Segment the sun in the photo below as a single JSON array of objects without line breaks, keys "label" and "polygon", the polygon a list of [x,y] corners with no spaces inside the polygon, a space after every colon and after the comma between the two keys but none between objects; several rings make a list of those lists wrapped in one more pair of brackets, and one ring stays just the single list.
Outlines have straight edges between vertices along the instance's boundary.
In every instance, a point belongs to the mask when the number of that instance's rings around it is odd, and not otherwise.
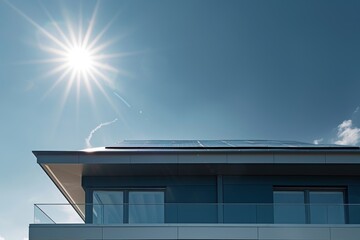
[{"label": "sun", "polygon": [[71,48],[66,52],[66,57],[65,61],[68,66],[68,68],[75,72],[77,75],[78,73],[85,74],[89,74],[90,71],[95,67],[94,60],[94,55],[92,54],[91,53],[90,49],[86,48],[86,46],[75,46]]},{"label": "sun", "polygon": [[105,41],[104,36],[114,19],[101,29],[99,33],[94,33],[96,18],[99,6],[97,1],[90,19],[87,23],[83,23],[83,19],[78,19],[76,24],[68,18],[65,18],[65,28],[48,16],[52,21],[52,29],[38,28],[47,42],[39,47],[51,57],[47,59],[48,63],[55,63],[50,71],[48,75],[56,75],[58,76],[52,87],[48,90],[51,91],[61,82],[66,82],[65,97],[67,96],[72,88],[76,86],[78,94],[82,91],[84,84],[87,91],[88,95],[92,95],[92,88],[96,87],[108,98],[104,89],[105,85],[111,85],[113,80],[108,76],[118,73],[118,69],[109,64],[109,59],[116,58],[122,55],[118,53],[112,54],[108,54],[107,48],[114,42],[112,39]]},{"label": "sun", "polygon": [[[87,20],[81,13],[78,17],[69,18],[71,17],[65,14],[63,19],[55,20],[45,7],[42,7],[49,19],[49,24],[45,27],[35,21],[7,0],[6,3],[36,29],[42,40],[38,47],[49,57],[36,61],[32,61],[35,63],[50,64],[51,67],[45,75],[46,79],[54,80],[44,97],[48,96],[53,90],[63,83],[65,86],[61,103],[60,109],[62,109],[72,89],[75,89],[77,102],[82,92],[91,98],[91,102],[95,104],[94,89],[100,91],[114,110],[118,111],[118,109],[108,95],[106,88],[110,89],[114,84],[114,76],[120,74],[129,75],[126,71],[112,65],[114,58],[119,58],[131,55],[134,53],[116,52],[109,48],[119,39],[106,39],[106,34],[117,17],[117,13],[104,27],[97,25],[97,18],[99,7],[99,1],[97,1]],[[111,94],[115,91],[111,88]],[[96,28],[99,32],[94,32]]]}]

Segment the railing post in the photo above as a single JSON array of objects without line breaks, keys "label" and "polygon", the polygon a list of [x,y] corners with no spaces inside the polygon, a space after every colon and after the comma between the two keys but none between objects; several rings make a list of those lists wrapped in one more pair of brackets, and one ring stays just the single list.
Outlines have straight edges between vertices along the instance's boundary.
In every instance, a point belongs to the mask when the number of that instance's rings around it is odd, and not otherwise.
[{"label": "railing post", "polygon": [[217,175],[217,212],[218,218],[217,216],[218,222],[219,223],[223,223],[224,221],[224,216],[223,211],[224,213],[223,196],[223,179],[222,175]]},{"label": "railing post", "polygon": [[101,204],[101,224],[105,224],[104,217],[104,204]]}]

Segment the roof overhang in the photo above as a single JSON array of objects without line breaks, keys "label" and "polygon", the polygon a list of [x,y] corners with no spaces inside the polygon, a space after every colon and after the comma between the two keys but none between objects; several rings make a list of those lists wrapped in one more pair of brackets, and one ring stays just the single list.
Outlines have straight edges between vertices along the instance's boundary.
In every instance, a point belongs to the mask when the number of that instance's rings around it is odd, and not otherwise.
[{"label": "roof overhang", "polygon": [[74,207],[80,215],[84,216],[84,207],[80,205],[85,203],[85,193],[82,187],[82,177],[87,176],[119,176],[154,175],[158,176],[175,175],[293,175],[335,175],[360,176],[360,151],[356,149],[335,149],[331,151],[327,149],[266,149],[214,149],[210,150],[191,149],[107,149],[102,148],[82,151],[34,151],[38,163],[43,169],[66,198]]}]

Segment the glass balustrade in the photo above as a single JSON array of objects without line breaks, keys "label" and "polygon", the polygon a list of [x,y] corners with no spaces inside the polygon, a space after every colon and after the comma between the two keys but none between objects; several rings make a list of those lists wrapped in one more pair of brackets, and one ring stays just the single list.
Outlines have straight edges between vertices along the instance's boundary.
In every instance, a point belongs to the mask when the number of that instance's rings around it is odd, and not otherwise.
[{"label": "glass balustrade", "polygon": [[209,203],[183,203],[137,204],[136,198],[139,196],[135,196],[132,204],[127,203],[111,204],[80,204],[76,205],[64,204],[35,204],[34,209],[34,223],[45,224],[71,223],[74,224],[143,224],[186,223],[229,224],[335,224],[360,223],[360,205],[356,204],[280,204],[225,203],[223,204]]}]

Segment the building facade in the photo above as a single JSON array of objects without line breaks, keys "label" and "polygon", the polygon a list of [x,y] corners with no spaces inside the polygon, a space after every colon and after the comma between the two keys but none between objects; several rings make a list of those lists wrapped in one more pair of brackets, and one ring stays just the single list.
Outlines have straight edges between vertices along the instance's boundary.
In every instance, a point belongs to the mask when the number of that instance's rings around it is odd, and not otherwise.
[{"label": "building facade", "polygon": [[286,141],[256,141],[230,140],[228,141],[125,141],[117,146],[79,151],[34,151],[38,163],[53,181],[82,219],[83,223],[56,223],[44,210],[40,204],[35,207],[45,221],[41,221],[41,216],[29,228],[29,240],[138,239],[213,239],[324,240],[360,240],[360,147],[329,145],[317,145]]}]

